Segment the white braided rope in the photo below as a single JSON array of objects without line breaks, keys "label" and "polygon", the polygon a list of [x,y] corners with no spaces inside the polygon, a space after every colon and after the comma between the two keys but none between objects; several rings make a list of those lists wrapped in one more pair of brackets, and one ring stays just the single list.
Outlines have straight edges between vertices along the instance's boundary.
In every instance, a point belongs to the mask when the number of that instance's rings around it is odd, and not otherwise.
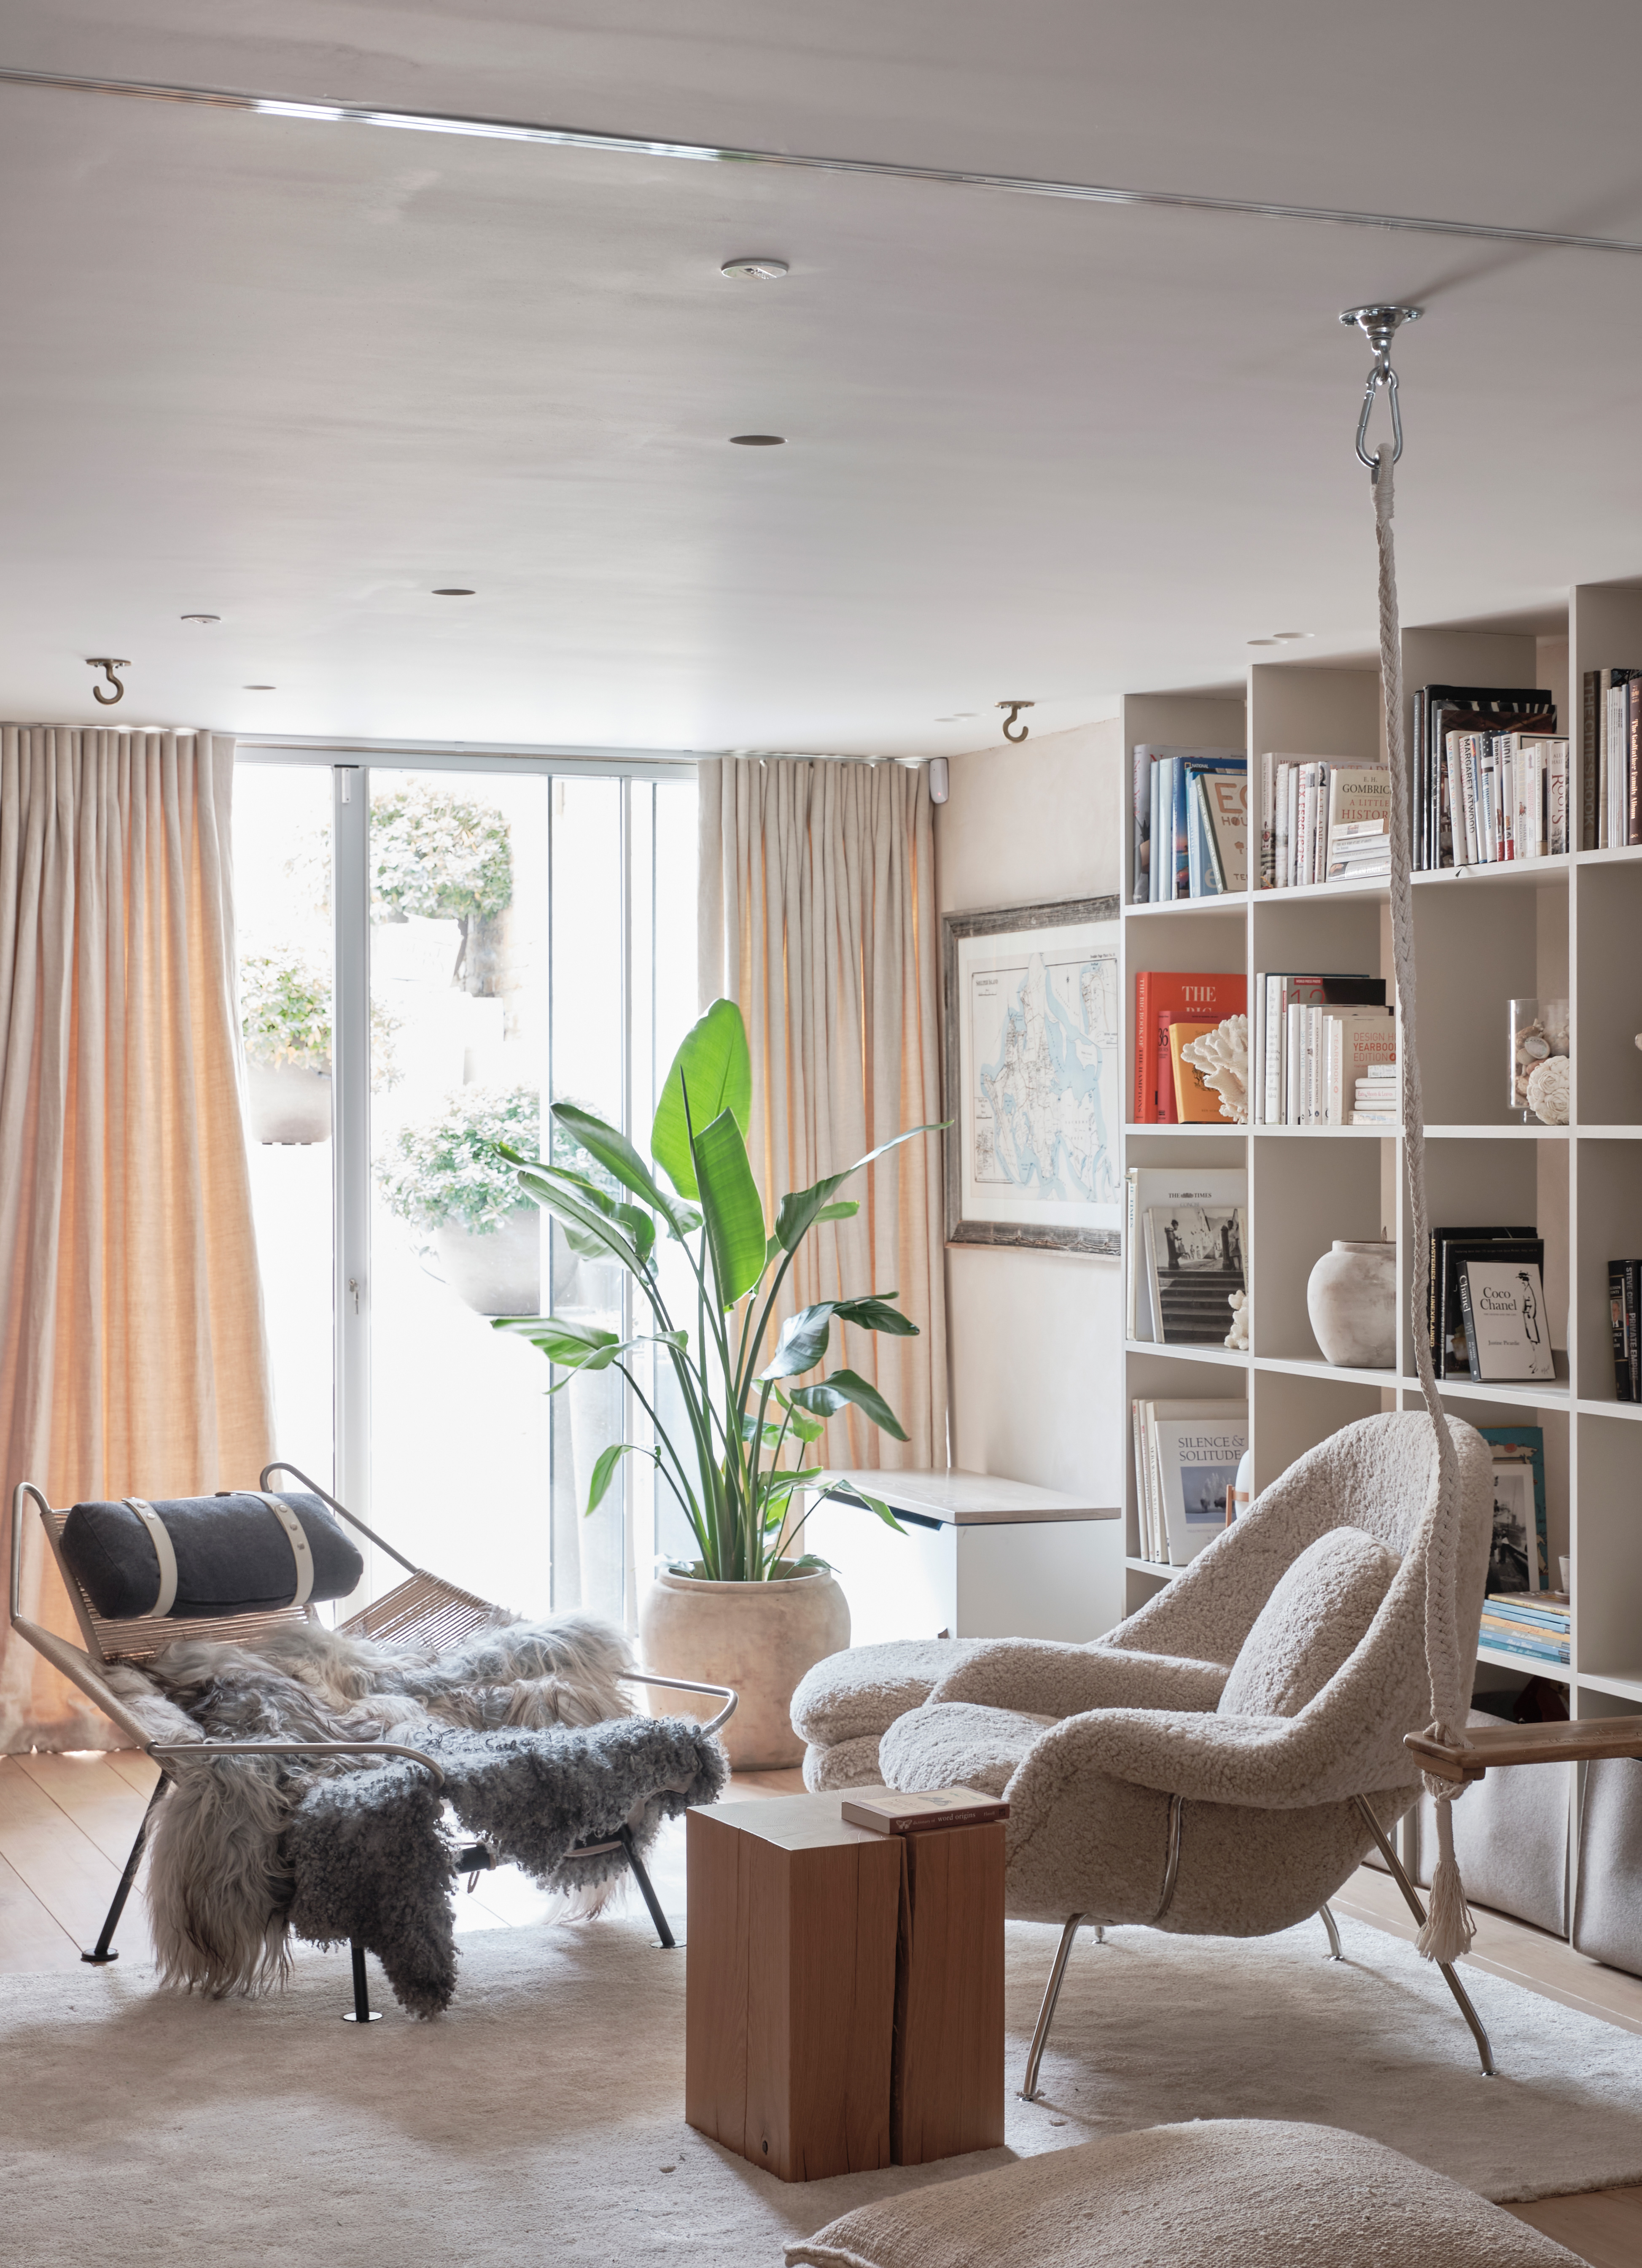
[{"label": "white braided rope", "polygon": [[[1393,534],[1394,477],[1390,448],[1381,446],[1374,486],[1379,566],[1380,659],[1392,799],[1390,904],[1394,962],[1401,1029],[1399,1050],[1413,1268],[1410,1319],[1421,1394],[1434,1426],[1438,1457],[1438,1503],[1426,1556],[1426,1652],[1432,1720],[1429,1736],[1443,1742],[1462,1735],[1470,1692],[1470,1668],[1460,1647],[1456,1600],[1461,1513],[1456,1449],[1440,1401],[1428,1333],[1430,1248],[1425,1183],[1425,1133],[1417,1035],[1417,996],[1411,873],[1410,792],[1404,740],[1401,646]],[[1418,1937],[1418,1949],[1429,1958],[1452,1962],[1468,1948],[1475,1933],[1453,1851],[1451,1809],[1455,1785],[1426,1774],[1424,1784],[1436,1802],[1439,1859],[1433,1878],[1428,1918]]]}]

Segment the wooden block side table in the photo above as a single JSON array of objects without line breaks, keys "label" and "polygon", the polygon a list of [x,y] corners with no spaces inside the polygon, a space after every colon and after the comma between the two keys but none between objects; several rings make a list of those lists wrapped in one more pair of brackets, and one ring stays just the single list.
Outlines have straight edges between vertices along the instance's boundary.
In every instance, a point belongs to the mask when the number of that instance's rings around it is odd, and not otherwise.
[{"label": "wooden block side table", "polygon": [[905,1852],[891,2116],[891,2148],[896,2164],[910,2165],[1001,2145],[1004,2139],[1004,1827],[998,1823],[921,1830],[891,1838]]},{"label": "wooden block side table", "polygon": [[787,2182],[877,2169],[891,2163],[891,2073],[902,1865],[900,1840],[843,1823],[837,1800],[799,1796],[727,1805],[688,1814],[685,2117],[692,2126]]}]

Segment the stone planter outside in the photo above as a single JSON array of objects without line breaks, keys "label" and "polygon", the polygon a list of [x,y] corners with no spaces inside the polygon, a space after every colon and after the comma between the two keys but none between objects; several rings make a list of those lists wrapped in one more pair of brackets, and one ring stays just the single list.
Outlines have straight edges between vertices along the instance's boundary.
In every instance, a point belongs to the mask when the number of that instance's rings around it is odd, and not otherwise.
[{"label": "stone planter outside", "polygon": [[[849,1646],[850,1616],[844,1594],[830,1572],[814,1571],[766,1582],[719,1582],[661,1572],[641,1603],[639,1627],[641,1664],[663,1674],[727,1685],[738,1692],[739,1705],[721,1735],[734,1769],[743,1771],[786,1768],[802,1762],[805,1744],[790,1726],[790,1704],[796,1685],[815,1663]],[[690,1715],[702,1720],[716,1712],[717,1702],[656,1687],[650,1689],[650,1705],[660,1713]]]},{"label": "stone planter outside", "polygon": [[535,1315],[541,1313],[541,1213],[532,1202],[516,1206],[494,1230],[480,1233],[447,1223],[434,1232],[434,1245],[448,1286],[473,1311],[484,1316]]},{"label": "stone planter outside", "polygon": [[332,1131],[332,1074],[292,1063],[272,1064],[251,1057],[246,1062],[248,1119],[253,1139],[260,1145],[311,1145],[326,1142]]},{"label": "stone planter outside", "polygon": [[1330,1365],[1389,1369],[1395,1365],[1397,1289],[1396,1245],[1379,1241],[1337,1241],[1313,1267],[1307,1287],[1308,1314],[1319,1346]]}]

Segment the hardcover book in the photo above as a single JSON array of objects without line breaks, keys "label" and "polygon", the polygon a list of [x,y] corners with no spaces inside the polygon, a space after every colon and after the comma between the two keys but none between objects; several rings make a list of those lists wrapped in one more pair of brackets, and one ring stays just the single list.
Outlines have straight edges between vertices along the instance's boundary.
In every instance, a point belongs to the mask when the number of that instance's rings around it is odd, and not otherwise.
[{"label": "hardcover book", "polygon": [[1176,1018],[1170,1020],[1168,1039],[1176,1122],[1224,1123],[1219,1091],[1206,1086],[1203,1072],[1181,1055],[1184,1048],[1217,1027],[1214,1024],[1194,1022]]},{"label": "hardcover book", "polygon": [[1510,1592],[1533,1595],[1537,1612],[1541,1602],[1561,1607],[1560,1594],[1549,1594],[1549,1556],[1543,1429],[1536,1425],[1480,1427],[1481,1436],[1492,1445],[1494,1481],[1494,1530],[1487,1580],[1491,1594]]},{"label": "hardcover book", "polygon": [[1144,1233],[1151,1310],[1160,1320],[1159,1337],[1163,1344],[1223,1345],[1232,1324],[1231,1292],[1246,1290],[1243,1263],[1243,1227],[1241,1209],[1234,1205],[1183,1204],[1176,1207],[1153,1206],[1146,1211]]},{"label": "hardcover book", "polygon": [[[1160,1105],[1157,1015],[1166,1011],[1213,1024],[1246,1011],[1248,982],[1242,973],[1140,970],[1135,976],[1135,1058],[1133,1123],[1158,1123]],[[1168,1061],[1166,1040],[1162,1060]]]},{"label": "hardcover book", "polygon": [[1147,1423],[1158,1513],[1169,1565],[1185,1565],[1226,1527],[1228,1494],[1249,1443],[1248,1403],[1240,1401],[1159,1402],[1147,1405]]},{"label": "hardcover book", "polygon": [[1144,1245],[1144,1222],[1147,1212],[1155,1207],[1172,1215],[1184,1207],[1241,1208],[1247,1201],[1247,1174],[1244,1168],[1130,1167],[1126,1175],[1127,1206],[1125,1250],[1129,1272],[1127,1335],[1132,1341],[1155,1341],[1160,1336],[1151,1300]]},{"label": "hardcover book", "polygon": [[1008,1820],[1010,1807],[1006,1801],[964,1786],[952,1786],[940,1790],[912,1793],[855,1790],[842,1798],[840,1817],[847,1822],[883,1834],[906,1834],[936,1829],[988,1823]]},{"label": "hardcover book", "polygon": [[1488,1246],[1503,1239],[1528,1246],[1528,1255],[1543,1266],[1543,1254],[1534,1224],[1516,1226],[1482,1226],[1433,1228],[1431,1232],[1427,1323],[1429,1341],[1438,1375],[1464,1374],[1467,1366],[1459,1319],[1456,1261],[1461,1247],[1480,1248],[1477,1256],[1485,1256]]},{"label": "hardcover book", "polygon": [[1516,1380],[1552,1381],[1556,1374],[1539,1266],[1532,1262],[1467,1258],[1459,1263],[1460,1292],[1471,1377],[1480,1382]]}]

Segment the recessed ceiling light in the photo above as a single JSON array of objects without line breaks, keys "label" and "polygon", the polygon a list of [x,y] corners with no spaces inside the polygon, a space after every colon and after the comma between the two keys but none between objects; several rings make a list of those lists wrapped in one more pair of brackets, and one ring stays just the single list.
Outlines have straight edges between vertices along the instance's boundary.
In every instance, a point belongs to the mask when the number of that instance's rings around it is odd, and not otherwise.
[{"label": "recessed ceiling light", "polygon": [[735,446],[751,447],[772,447],[785,445],[785,437],[768,434],[742,434],[729,437],[730,443]]},{"label": "recessed ceiling light", "polygon": [[242,689],[255,691],[270,691],[277,689],[275,686],[269,684],[249,684],[243,687]]},{"label": "recessed ceiling light", "polygon": [[1294,642],[1308,638],[1316,635],[1312,633],[1289,630],[1272,634],[1273,641],[1279,643]]},{"label": "recessed ceiling light", "polygon": [[788,274],[788,264],[782,260],[763,256],[753,256],[729,260],[722,264],[720,272],[726,278],[766,280],[776,280]]},{"label": "recessed ceiling light", "polygon": [[446,586],[434,589],[429,594],[438,596],[468,596],[476,595],[474,589],[460,586]]},{"label": "recessed ceiling light", "polygon": [[179,617],[181,621],[200,625],[215,624],[222,619],[218,615],[208,613],[188,613]]},{"label": "recessed ceiling light", "polygon": [[972,720],[977,712],[952,712],[949,715],[937,717],[933,720],[941,723]]},{"label": "recessed ceiling light", "polygon": [[1278,641],[1272,637],[1257,637],[1245,642],[1251,646],[1271,646]]}]

